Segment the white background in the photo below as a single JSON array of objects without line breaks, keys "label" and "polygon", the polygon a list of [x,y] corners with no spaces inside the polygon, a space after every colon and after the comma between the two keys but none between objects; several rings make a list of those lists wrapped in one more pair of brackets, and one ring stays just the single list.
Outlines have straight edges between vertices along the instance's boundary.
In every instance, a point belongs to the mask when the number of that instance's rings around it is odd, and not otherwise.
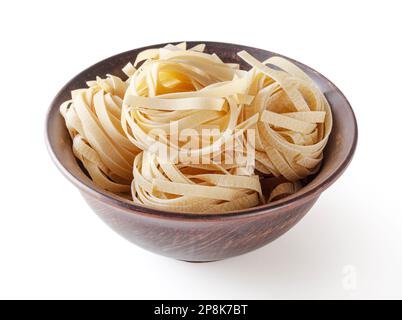
[{"label": "white background", "polygon": [[[190,1],[71,1],[10,1],[3,3],[0,12],[1,47],[0,72],[1,187],[0,218],[0,298],[227,298],[261,298],[268,299],[291,298],[402,298],[402,251],[401,140],[402,118],[401,93],[402,83],[401,12],[400,1]],[[314,207],[298,225],[275,242],[250,254],[211,264],[188,264],[152,254],[131,244],[109,230],[86,205],[77,190],[56,169],[47,153],[44,142],[44,119],[48,105],[63,84],[83,69],[102,59],[120,52],[150,44],[180,40],[205,40],[240,43],[281,53],[305,63],[327,76],[346,94],[356,113],[360,134],[357,152],[351,165],[343,176],[325,192]]]}]

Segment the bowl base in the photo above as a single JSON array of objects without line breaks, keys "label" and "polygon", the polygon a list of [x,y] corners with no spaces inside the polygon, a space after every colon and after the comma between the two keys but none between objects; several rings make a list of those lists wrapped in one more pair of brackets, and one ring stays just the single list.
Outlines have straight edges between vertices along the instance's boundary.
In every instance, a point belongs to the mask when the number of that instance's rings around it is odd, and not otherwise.
[{"label": "bowl base", "polygon": [[221,260],[217,260],[203,261],[196,261],[182,260],[178,259],[178,261],[180,261],[190,263],[208,263],[220,261]]}]

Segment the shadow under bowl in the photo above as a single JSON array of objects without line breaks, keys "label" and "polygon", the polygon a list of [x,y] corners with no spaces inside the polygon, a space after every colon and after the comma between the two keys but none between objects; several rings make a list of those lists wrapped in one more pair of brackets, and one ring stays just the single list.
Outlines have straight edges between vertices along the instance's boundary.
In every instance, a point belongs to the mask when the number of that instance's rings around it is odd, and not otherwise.
[{"label": "shadow under bowl", "polygon": [[[329,187],[344,171],[352,159],[357,143],[357,123],[351,106],[340,90],[321,74],[303,64],[288,58],[302,69],[316,82],[327,98],[332,108],[334,126],[324,153],[324,158],[320,172],[303,188],[295,194],[273,203],[239,211],[217,214],[195,214],[168,212],[142,207],[97,187],[82,170],[72,151],[72,142],[59,111],[60,104],[69,99],[71,90],[86,87],[86,81],[110,73],[124,78],[121,68],[129,61],[134,61],[137,54],[145,49],[162,47],[164,43],[121,53],[93,65],[76,76],[65,85],[55,97],[48,112],[46,122],[46,141],[51,157],[58,168],[79,190],[90,206],[104,222],[119,234],[133,243],[155,253],[181,260],[196,262],[215,261],[243,254],[263,246],[282,235],[297,223],[310,209],[323,191]],[[249,70],[248,66],[235,54],[242,50],[246,50],[261,61],[278,54],[265,50],[239,45],[226,43],[197,41],[187,43],[191,46],[205,42],[207,52],[215,53],[226,62],[240,63],[242,69]]]}]

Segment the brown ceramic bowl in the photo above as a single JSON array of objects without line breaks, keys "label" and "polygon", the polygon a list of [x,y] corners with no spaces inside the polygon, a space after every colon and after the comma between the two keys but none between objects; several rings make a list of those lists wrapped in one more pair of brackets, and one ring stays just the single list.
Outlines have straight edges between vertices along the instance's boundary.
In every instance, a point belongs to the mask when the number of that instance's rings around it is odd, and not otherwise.
[{"label": "brown ceramic bowl", "polygon": [[[52,158],[59,169],[80,191],[87,202],[103,221],[119,234],[135,244],[153,252],[180,260],[199,262],[219,260],[239,255],[254,250],[267,244],[282,235],[297,223],[315,203],[322,192],[330,186],[344,171],[350,162],[356,147],[357,139],[357,126],[354,114],[348,101],[338,88],[322,75],[307,66],[292,60],[314,79],[326,96],[332,108],[334,124],[330,138],[325,150],[325,155],[321,171],[303,188],[297,193],[274,203],[243,210],[221,214],[188,214],[155,210],[139,206],[127,200],[120,198],[97,187],[82,170],[71,150],[71,141],[62,117],[59,113],[59,107],[62,102],[70,98],[70,90],[85,87],[85,81],[109,73],[124,77],[120,69],[129,61],[134,61],[137,54],[144,49],[163,46],[165,43],[133,50],[119,54],[102,61],[83,71],[66,84],[53,100],[48,113],[46,123],[46,136],[48,148]],[[265,50],[233,44],[203,41],[206,45],[208,52],[216,52],[224,61],[240,63],[243,69],[249,69],[248,65],[242,62],[236,55],[237,51],[246,50],[261,61],[275,54]],[[191,46],[202,42],[189,42]]]}]

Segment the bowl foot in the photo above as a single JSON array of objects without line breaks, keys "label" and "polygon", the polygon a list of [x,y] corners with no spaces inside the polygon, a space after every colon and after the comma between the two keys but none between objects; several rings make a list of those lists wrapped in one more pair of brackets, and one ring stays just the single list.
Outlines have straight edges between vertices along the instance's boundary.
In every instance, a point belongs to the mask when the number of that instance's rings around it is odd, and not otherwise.
[{"label": "bowl foot", "polygon": [[181,260],[179,258],[179,261],[190,263],[207,263],[216,262],[220,260],[201,261],[197,261]]}]

